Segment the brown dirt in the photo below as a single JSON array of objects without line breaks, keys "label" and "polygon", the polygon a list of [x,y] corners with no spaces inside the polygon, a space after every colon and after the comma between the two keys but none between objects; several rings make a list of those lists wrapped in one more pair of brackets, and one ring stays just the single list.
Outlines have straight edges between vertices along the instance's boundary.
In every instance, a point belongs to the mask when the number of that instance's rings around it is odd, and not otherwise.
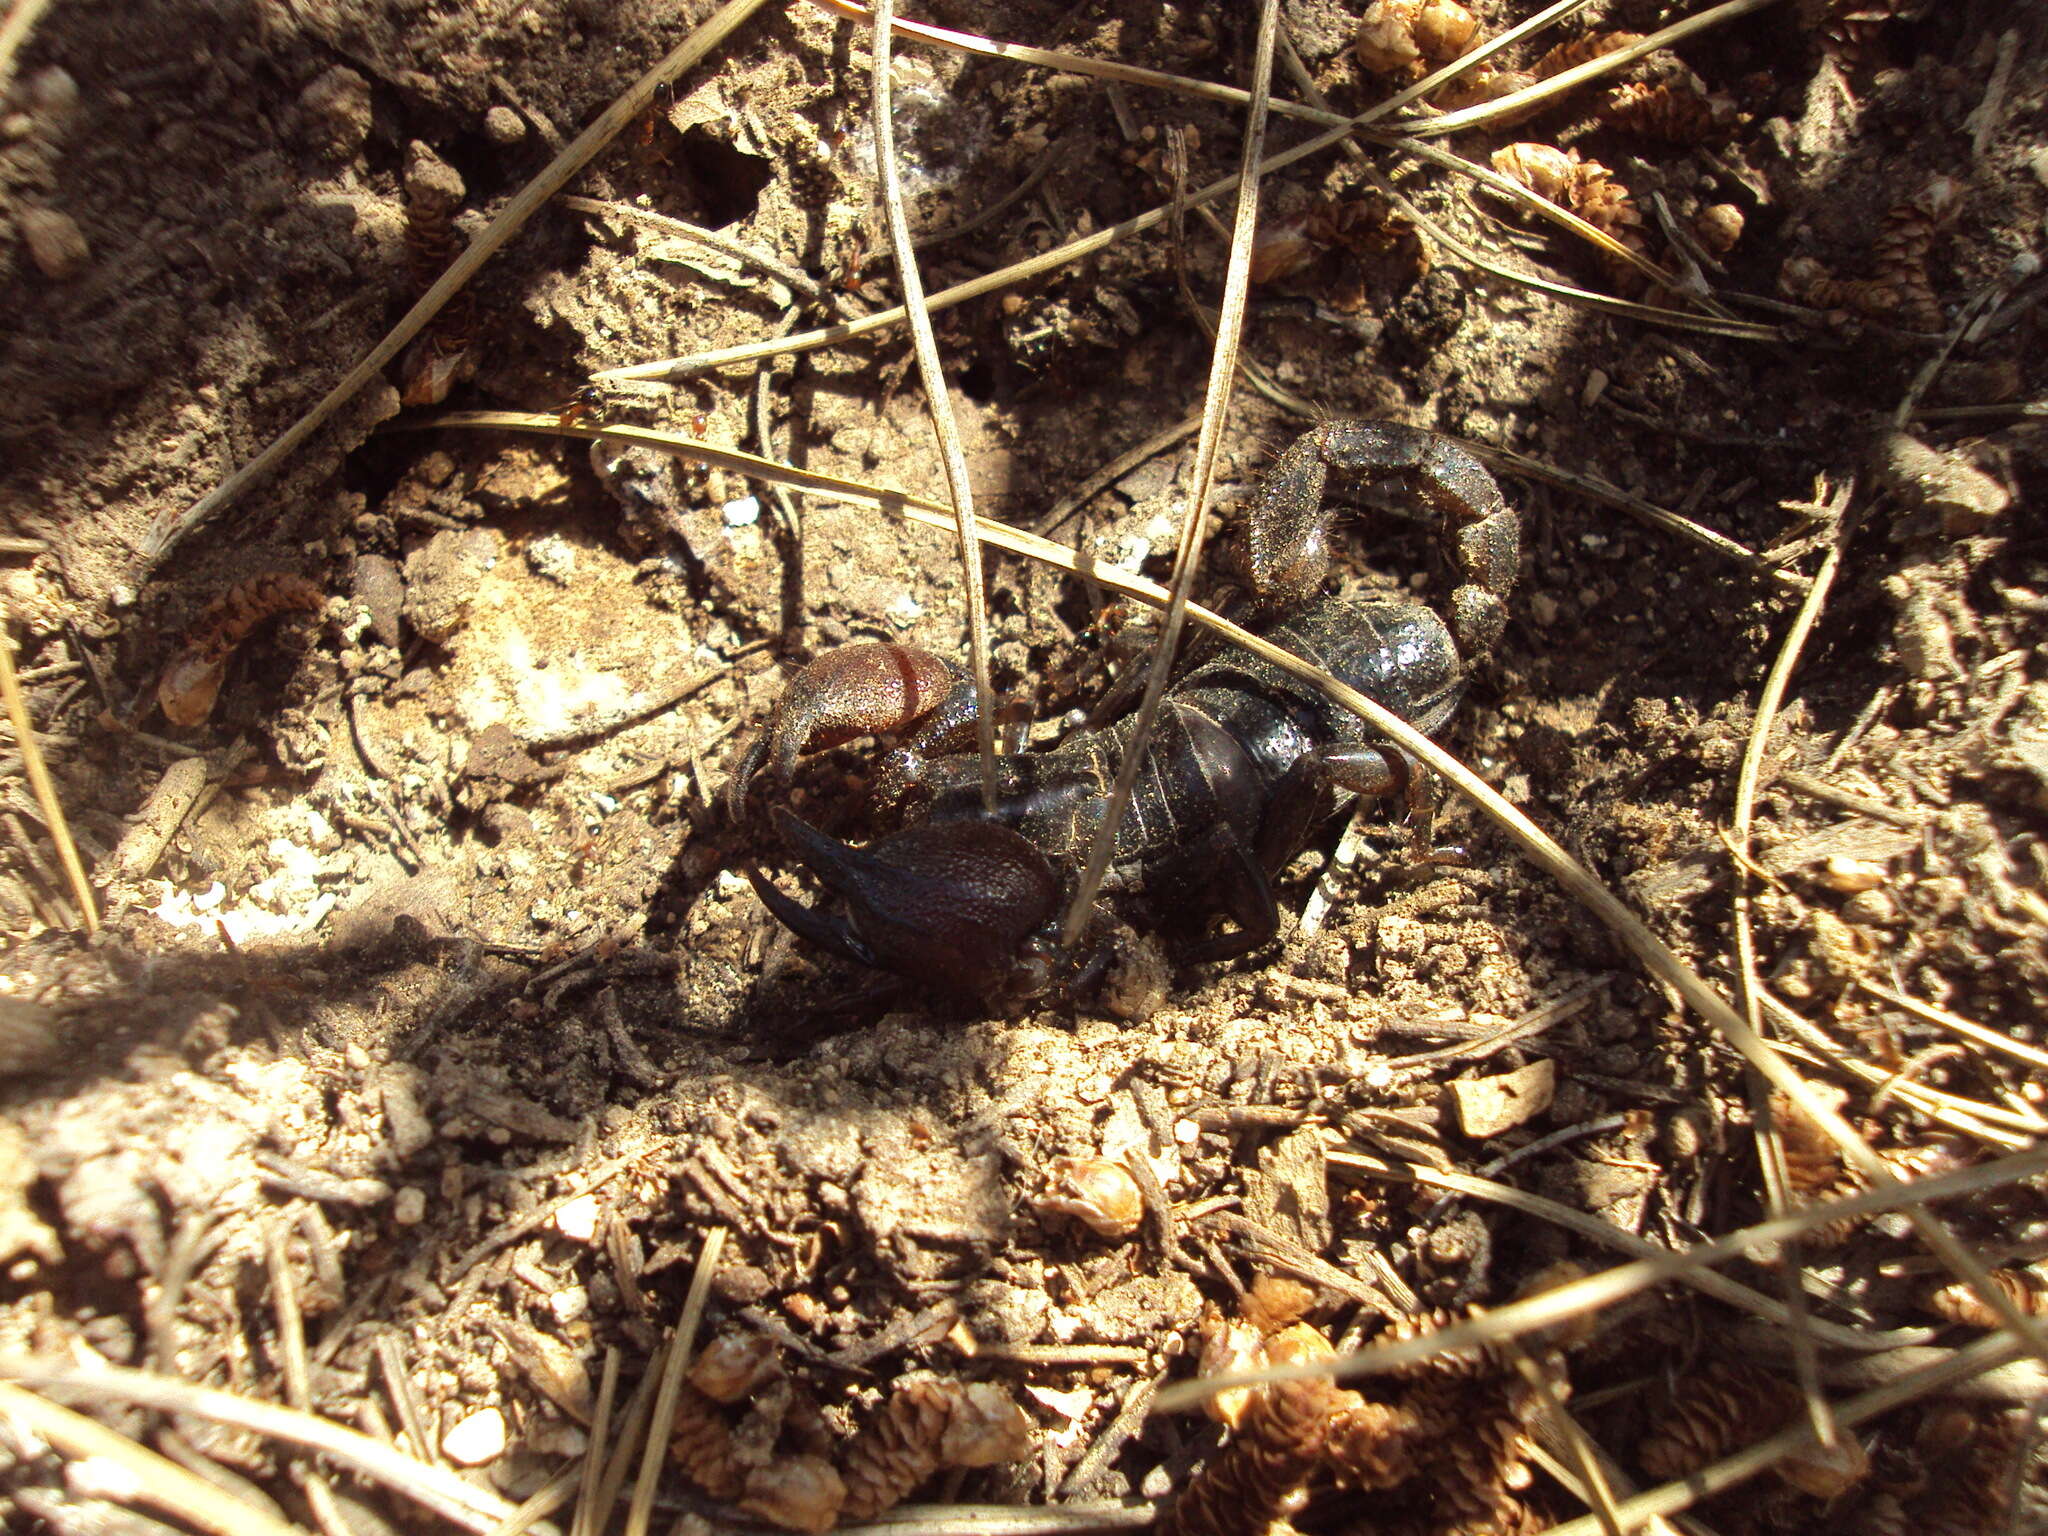
[{"label": "brown dirt", "polygon": [[[630,1381],[677,1311],[706,1228],[730,1230],[709,1324],[777,1339],[800,1392],[743,1433],[837,1445],[911,1366],[1005,1385],[1038,1426],[1034,1460],[932,1483],[973,1503],[1160,1497],[1215,1443],[1201,1420],[1158,1419],[1087,1459],[1141,1383],[1188,1374],[1200,1311],[1279,1263],[1252,1228],[1287,1239],[1334,1333],[1391,1270],[1429,1306],[1501,1302],[1545,1263],[1616,1256],[1536,1218],[1326,1167],[1322,1124],[1336,1146],[1496,1176],[1664,1244],[1732,1231],[1763,1209],[1743,1071],[1603,930],[1460,804],[1438,819],[1470,867],[1407,867],[1396,839],[1347,878],[1319,935],[1294,930],[1336,829],[1287,873],[1278,948],[1119,990],[1123,1017],[1067,1005],[994,1021],[824,959],[777,929],[730,861],[738,842],[703,803],[787,677],[781,664],[860,635],[960,648],[960,582],[946,539],[824,501],[805,505],[796,566],[777,508],[737,478],[550,438],[372,431],[400,413],[395,387],[371,388],[274,475],[151,567],[144,539],[304,413],[415,297],[400,177],[415,139],[462,173],[470,230],[711,7],[676,3],[159,0],[52,7],[23,54],[0,120],[0,501],[12,526],[4,580],[32,715],[107,917],[87,943],[12,745],[4,759],[0,1355],[102,1359],[277,1398],[276,1243],[314,1345],[313,1407],[373,1430],[398,1412],[378,1352],[395,1350],[428,1438],[490,1407],[512,1426],[487,1481],[516,1501],[583,1446],[574,1387],[616,1345]],[[2041,1048],[2048,965],[2048,562],[2030,506],[2042,487],[2044,96],[2040,18],[1977,0],[1879,24],[1844,58],[1789,4],[1696,39],[1684,61],[1741,113],[1725,138],[1669,144],[1603,126],[1582,96],[1514,130],[1451,139],[1471,159],[1513,139],[1567,140],[1630,188],[1661,253],[1653,192],[1681,225],[1725,202],[1747,220],[1715,288],[1774,299],[1788,259],[1880,279],[1889,209],[1949,177],[1959,205],[1933,232],[1926,271],[1946,325],[1988,296],[1910,430],[2011,503],[1950,506],[1871,448],[1939,343],[1876,311],[1737,307],[1787,330],[1776,344],[1654,328],[1568,306],[1437,256],[1325,249],[1257,296],[1246,354],[1318,413],[1395,417],[1601,479],[1812,574],[1834,528],[1817,509],[1853,474],[1856,529],[1774,735],[1756,825],[1758,966],[1794,1016],[1789,1047],[1887,1154],[1958,1166],[2025,1145],[2048,1077],[1866,991],[1873,982]],[[1446,737],[1720,985],[1731,977],[1729,818],[1737,764],[1800,588],[1552,485],[1503,477],[1526,534],[1511,626]],[[865,37],[803,5],[767,8],[571,188],[712,226],[818,276],[850,308],[892,301],[873,181]],[[1025,526],[1114,456],[1198,410],[1208,351],[1160,232],[938,320],[982,511]],[[1157,205],[1166,133],[1188,128],[1195,185],[1235,167],[1238,117],[1204,103],[907,47],[897,79],[913,224],[941,231],[1004,197],[1050,152],[1051,174],[982,230],[923,252],[933,290]],[[552,411],[594,370],[727,346],[834,318],[754,272],[630,222],[548,209],[483,272],[468,305],[472,370],[449,404]],[[765,377],[776,453],[808,468],[944,495],[927,416],[900,335],[774,360]],[[1242,80],[1250,31],[1217,8],[932,4],[929,20],[1215,80]],[[1684,1295],[1613,1316],[1570,1369],[1596,1438],[1630,1459],[1648,1375],[1678,1368],[1738,1314]],[[236,652],[203,724],[167,724],[156,685],[203,610],[239,579],[274,570],[318,583],[326,613],[282,616]],[[1809,1305],[1830,1324],[1919,1330],[1929,1261],[1884,1220],[1809,1258]],[[1858,1529],[1943,1454],[1934,1407],[1878,1421],[1881,1473],[1833,1504],[1785,1488],[1721,1501],[1721,1529]],[[1189,437],[1097,495],[1059,536],[1161,576],[1193,457]],[[1040,1210],[1053,1161],[1139,1148],[1181,1223],[1110,1241]],[[1007,560],[994,575],[997,683],[1023,691],[1068,659],[1089,595]],[[1597,258],[1422,169],[1401,186],[1495,252],[1606,289]],[[106,1494],[21,1436],[0,1432],[8,1529],[99,1530]],[[613,417],[757,448],[750,369],[613,398]],[[1554,1097],[1527,1123],[1468,1138],[1445,1083],[1554,1063]],[[157,860],[122,868],[114,849],[169,765],[198,753],[211,789]],[[1220,472],[1228,514],[1302,422],[1241,386]],[[1347,47],[1354,6],[1291,4],[1300,48],[1339,107],[1370,99]],[[1444,596],[1422,532],[1362,519],[1353,579]],[[1957,1227],[2009,1259],[2043,1252],[2037,1191],[1950,1206]],[[202,1453],[306,1518],[278,1446],[192,1427]],[[1334,155],[1268,185],[1270,222],[1363,195]],[[1899,1073],[2010,1117],[1942,1126],[1883,1082]],[[1554,1024],[1508,1043],[1410,1061],[1563,1000]],[[1222,245],[1194,221],[1185,252],[1196,293],[1214,302]],[[799,795],[832,797],[864,758],[848,750],[807,771]],[[1341,1497],[1296,1517],[1305,1532],[1358,1529]],[[1606,23],[1652,30],[1675,8],[1617,0]],[[1540,1474],[1531,1502],[1563,1518],[1583,1510]],[[370,1487],[344,1487],[401,1524],[426,1518]],[[594,1187],[594,1225],[549,1213]],[[2008,26],[2015,67],[1987,100]]]}]

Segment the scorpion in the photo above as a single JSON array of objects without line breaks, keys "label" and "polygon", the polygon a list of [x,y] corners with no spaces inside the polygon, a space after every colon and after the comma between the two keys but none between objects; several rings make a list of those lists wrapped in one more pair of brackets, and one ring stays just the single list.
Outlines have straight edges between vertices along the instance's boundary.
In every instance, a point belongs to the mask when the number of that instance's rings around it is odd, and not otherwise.
[{"label": "scorpion", "polygon": [[[1108,793],[1133,727],[1130,718],[1072,734],[1049,750],[998,755],[989,803],[977,753],[977,692],[958,668],[931,652],[903,643],[854,642],[821,654],[799,673],[740,757],[725,794],[735,820],[761,783],[787,786],[802,756],[870,735],[902,732],[870,780],[872,802],[898,827],[858,848],[828,835],[779,804],[770,818],[783,845],[844,907],[806,906],[780,891],[752,862],[742,866],[762,902],[792,932],[841,957],[1005,1010],[1067,986],[1107,960],[1062,954],[1054,930],[1107,808]],[[1519,557],[1520,523],[1488,471],[1459,443],[1427,430],[1382,421],[1328,420],[1284,449],[1258,487],[1243,533],[1240,562],[1259,611],[1252,627],[1433,736],[1453,717],[1468,665],[1500,639]],[[1356,798],[1406,796],[1411,823],[1426,801],[1421,766],[1316,690],[1264,660],[1232,651],[1198,661],[1168,688],[1113,847],[1112,883],[1234,925],[1189,946],[1192,960],[1224,960],[1270,942],[1280,929],[1272,881],[1321,821]],[[1325,593],[1334,513],[1323,497],[1330,472],[1401,486],[1437,525],[1457,573],[1449,623],[1423,604]]]}]

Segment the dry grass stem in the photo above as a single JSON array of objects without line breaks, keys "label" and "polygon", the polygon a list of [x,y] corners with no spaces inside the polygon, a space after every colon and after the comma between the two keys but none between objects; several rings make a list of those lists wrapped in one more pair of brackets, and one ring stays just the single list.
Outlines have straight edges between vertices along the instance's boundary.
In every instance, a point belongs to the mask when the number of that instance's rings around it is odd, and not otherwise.
[{"label": "dry grass stem", "polygon": [[1753,573],[1788,588],[1802,589],[1807,579],[1770,563],[1763,555],[1698,522],[1627,492],[1594,475],[1566,471],[1515,451],[1467,441],[1465,446],[1490,466],[1541,482],[1625,512],[1661,531],[1687,541],[1704,550],[1748,567]]},{"label": "dry grass stem", "polygon": [[676,1413],[676,1406],[682,1382],[727,1235],[723,1226],[707,1229],[685,1303],[663,1357],[651,1418],[625,1527],[626,1536],[646,1536]]},{"label": "dry grass stem", "polygon": [[874,125],[881,195],[913,346],[937,437],[955,519],[965,590],[971,672],[977,700],[977,735],[984,809],[995,810],[995,702],[991,688],[982,548],[975,534],[976,518],[964,449],[936,341],[904,203],[895,146],[890,70],[893,36],[889,24],[895,0],[879,0],[874,9],[873,57]]},{"label": "dry grass stem", "polygon": [[[587,1530],[593,1534],[609,1530],[611,1514],[642,1444],[642,1437],[648,1428],[655,1396],[662,1374],[662,1357],[657,1349],[620,1418],[618,1438],[605,1464],[594,1504],[589,1510]],[[584,1516],[584,1510],[579,1504],[578,1517]]]},{"label": "dry grass stem", "polygon": [[[1326,1154],[1332,1168],[1352,1168],[1373,1178],[1401,1180],[1491,1202],[1534,1216],[1615,1250],[1641,1258],[1657,1258],[1670,1251],[1588,1213],[1496,1181],[1451,1171],[1401,1163],[1347,1149],[1333,1149]],[[1790,1315],[1785,1303],[1710,1269],[1689,1269],[1676,1277],[1679,1282],[1777,1326],[1790,1326]],[[1874,1353],[1927,1342],[1937,1335],[1934,1329],[1917,1328],[1871,1333],[1815,1319],[1808,1322],[1816,1338],[1834,1348]]]},{"label": "dry grass stem", "polygon": [[159,563],[176,543],[265,476],[380,373],[527,221],[607,144],[645,111],[662,89],[702,59],[766,2],[762,0],[730,0],[616,99],[531,181],[524,185],[374,348],[302,417],[220,485],[181,512],[162,519],[150,530],[143,553],[149,564]]},{"label": "dry grass stem", "polygon": [[1169,602],[1140,705],[1087,860],[1061,927],[1061,945],[1071,949],[1079,940],[1115,846],[1116,836],[1143,762],[1154,720],[1169,679],[1194,582],[1199,572],[1207,509],[1236,372],[1257,224],[1260,178],[1274,51],[1278,33],[1278,0],[1263,0],[1254,48],[1251,99],[1243,142],[1237,204],[1192,479],[1178,537]]},{"label": "dry grass stem", "polygon": [[527,1498],[490,1532],[488,1536],[523,1536],[540,1522],[563,1507],[577,1494],[581,1468],[573,1463],[564,1467]]},{"label": "dry grass stem", "polygon": [[338,1464],[405,1497],[466,1530],[485,1533],[513,1512],[505,1501],[448,1470],[413,1459],[381,1441],[310,1414],[131,1368],[108,1366],[83,1369],[34,1357],[0,1357],[0,1377],[40,1390],[120,1401],[168,1413],[189,1414],[327,1456]]},{"label": "dry grass stem", "polygon": [[638,224],[702,246],[761,271],[803,297],[829,306],[836,301],[832,293],[821,281],[765,252],[716,231],[630,204],[565,194],[557,201],[561,207],[599,217]]},{"label": "dry grass stem", "polygon": [[2048,1068],[2048,1052],[1972,1021],[1867,980],[1860,980],[1857,986],[1870,995],[1905,1010],[1918,1018],[2036,1067]]},{"label": "dry grass stem", "polygon": [[1196,414],[1164,430],[1109,462],[1075,489],[1055,502],[1040,521],[1038,532],[1049,535],[1103,490],[1158,453],[1196,432],[1202,419]]},{"label": "dry grass stem", "polygon": [[4,94],[12,79],[15,58],[51,0],[14,0],[4,19],[0,19],[0,94]]},{"label": "dry grass stem", "polygon": [[1987,1164],[1903,1186],[1899,1184],[1816,1205],[1785,1217],[1764,1221],[1690,1249],[1633,1262],[1501,1306],[1493,1310],[1418,1337],[1368,1348],[1319,1367],[1292,1367],[1214,1376],[1177,1385],[1162,1392],[1157,1405],[1164,1412],[1196,1406],[1220,1390],[1324,1373],[1340,1380],[1382,1374],[1456,1350],[1481,1348],[1603,1310],[1628,1297],[1681,1278],[1690,1270],[1721,1263],[1759,1248],[1781,1244],[1831,1221],[1908,1208],[1908,1202],[1926,1202],[2015,1184],[2048,1171],[2048,1147],[2041,1147]]},{"label": "dry grass stem", "polygon": [[593,1536],[594,1520],[610,1437],[620,1371],[620,1355],[616,1345],[608,1345],[606,1350],[603,1368],[590,1426],[590,1435],[581,1467],[577,1505],[572,1519],[570,1536]]},{"label": "dry grass stem", "polygon": [[81,1414],[14,1385],[0,1381],[0,1410],[66,1457],[102,1461],[120,1468],[133,1481],[122,1502],[161,1511],[220,1536],[304,1536],[301,1528],[280,1521],[254,1505],[228,1493],[163,1456]]},{"label": "dry grass stem", "polygon": [[[1743,340],[1782,341],[1783,328],[1714,315],[1702,315],[1626,299],[1576,287],[1492,260],[1427,216],[1373,169],[1368,169],[1368,179],[1416,226],[1461,261],[1522,287],[1583,307],[1650,324]],[[1437,154],[1419,141],[1379,135],[1375,140],[1433,162]],[[1442,157],[1453,167],[1471,164],[1455,156]]]},{"label": "dry grass stem", "polygon": [[[730,347],[600,371],[591,377],[600,382],[667,381],[776,356],[837,345],[902,322],[907,316],[900,305],[846,323]],[[927,309],[935,312],[1032,279],[1095,254],[1128,237],[1157,227],[1171,216],[1173,204],[1163,204],[1130,219],[927,297]],[[1263,161],[1259,173],[1266,176],[1313,156],[1374,123],[1420,93],[1434,89],[1481,58],[1555,16],[1577,8],[1578,0],[1570,0],[1412,87],[1349,118],[1337,119],[1327,131]],[[1780,340],[1780,328],[1667,310],[1564,287],[1503,269],[1501,274],[1596,307],[1668,325],[1757,340]],[[1232,175],[1197,190],[1186,198],[1188,208],[1209,202],[1234,191],[1239,179]],[[978,40],[984,45],[973,50],[1027,62],[1036,51]],[[1227,89],[1163,75],[1156,83],[1187,87],[1206,97]],[[1463,258],[1492,271],[1494,265],[1458,244],[1453,246]],[[1587,66],[1594,71],[1625,55],[1619,51]],[[1754,9],[1772,0],[1734,0],[1742,10]],[[1710,14],[1717,20],[1731,19],[1736,12],[1725,6]],[[1372,137],[1405,148],[1408,141],[1397,135]],[[1295,116],[1336,117],[1295,108]],[[1227,100],[1247,100],[1245,93],[1230,89]],[[830,6],[851,17],[855,9]]]},{"label": "dry grass stem", "polygon": [[1778,0],[1724,0],[1724,3],[1687,17],[1630,45],[1554,75],[1520,91],[1483,104],[1416,122],[1404,122],[1399,126],[1418,135],[1438,136],[1525,113],[1528,109],[1555,96],[1561,96],[1602,75],[1618,72],[1646,55],[1677,44],[1696,34],[1775,4]]},{"label": "dry grass stem", "polygon": [[14,730],[23,767],[77,903],[81,920],[88,934],[99,930],[99,918],[95,898],[43,757],[19,685],[13,659],[12,627],[0,631],[0,692]]}]

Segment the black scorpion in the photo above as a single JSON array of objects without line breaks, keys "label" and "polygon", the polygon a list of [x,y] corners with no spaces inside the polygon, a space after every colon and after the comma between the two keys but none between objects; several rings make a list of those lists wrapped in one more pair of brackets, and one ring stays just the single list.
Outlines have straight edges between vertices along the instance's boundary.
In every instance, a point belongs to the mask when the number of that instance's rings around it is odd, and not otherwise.
[{"label": "black scorpion", "polygon": [[[794,902],[749,864],[746,872],[764,903],[790,930],[841,956],[1001,1006],[1043,994],[1084,964],[1059,953],[1053,932],[1101,818],[1132,724],[1076,734],[1049,751],[998,756],[993,812],[984,807],[973,688],[951,664],[913,645],[857,642],[821,655],[798,676],[741,758],[726,795],[736,816],[761,778],[785,786],[801,755],[881,732],[911,732],[882,762],[872,792],[901,828],[856,849],[776,806],[772,819],[787,850],[844,904],[845,916]],[[1519,524],[1487,470],[1463,447],[1430,431],[1383,422],[1337,420],[1305,433],[1282,454],[1262,482],[1244,531],[1243,563],[1269,638],[1433,735],[1449,721],[1462,691],[1465,664],[1500,638],[1518,558]],[[1268,942],[1279,930],[1271,879],[1304,844],[1315,823],[1355,796],[1421,795],[1418,765],[1310,686],[1257,657],[1230,652],[1198,664],[1169,688],[1115,843],[1113,874],[1184,909],[1233,918],[1237,926],[1191,946],[1193,959],[1221,959]],[[1323,593],[1333,512],[1323,504],[1330,471],[1401,484],[1440,527],[1458,575],[1450,626],[1425,605]]]}]

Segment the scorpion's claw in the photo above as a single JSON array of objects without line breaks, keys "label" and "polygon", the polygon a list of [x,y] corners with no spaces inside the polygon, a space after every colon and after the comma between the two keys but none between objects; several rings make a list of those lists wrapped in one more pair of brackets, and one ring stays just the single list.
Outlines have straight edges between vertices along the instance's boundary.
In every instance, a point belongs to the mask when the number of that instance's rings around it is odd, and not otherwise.
[{"label": "scorpion's claw", "polygon": [[816,658],[794,680],[765,727],[744,752],[726,792],[729,809],[737,816],[754,775],[767,766],[777,782],[788,782],[801,754],[843,744],[864,735],[900,729],[930,714],[955,690],[955,672],[940,658],[915,646],[883,642],[864,642],[839,647]]},{"label": "scorpion's claw", "polygon": [[775,827],[793,854],[846,903],[844,921],[800,906],[778,893],[771,899],[761,878],[754,883],[775,915],[796,932],[857,963],[935,982],[962,995],[984,998],[1025,997],[1045,988],[1050,971],[1029,940],[1053,916],[1061,885],[1048,859],[1018,832],[984,819],[921,823],[857,849],[811,827],[784,807],[774,811]]}]

